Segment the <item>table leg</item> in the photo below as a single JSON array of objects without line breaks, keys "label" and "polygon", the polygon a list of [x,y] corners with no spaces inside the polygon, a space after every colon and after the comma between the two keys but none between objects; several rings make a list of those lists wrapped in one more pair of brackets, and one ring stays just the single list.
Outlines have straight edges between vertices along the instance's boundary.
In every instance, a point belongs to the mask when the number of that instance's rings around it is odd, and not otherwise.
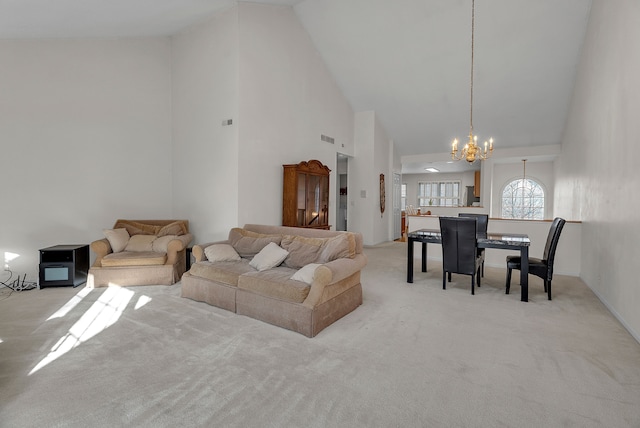
[{"label": "table leg", "polygon": [[422,272],[427,272],[427,244],[428,243],[424,242],[422,244]]},{"label": "table leg", "polygon": [[528,252],[529,246],[521,246],[521,266],[520,273],[521,295],[521,301],[528,302],[528,273],[529,269]]},{"label": "table leg", "polygon": [[407,282],[409,283],[413,283],[413,253],[414,241],[413,239],[409,237],[408,239],[407,260]]}]

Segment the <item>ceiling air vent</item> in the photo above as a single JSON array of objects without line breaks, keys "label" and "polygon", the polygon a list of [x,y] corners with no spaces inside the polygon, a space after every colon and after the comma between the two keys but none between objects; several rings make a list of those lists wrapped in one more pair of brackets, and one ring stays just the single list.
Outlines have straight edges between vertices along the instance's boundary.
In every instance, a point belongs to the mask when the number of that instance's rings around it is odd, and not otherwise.
[{"label": "ceiling air vent", "polygon": [[335,139],[331,137],[327,136],[323,134],[321,134],[321,141],[327,142],[333,144],[335,144]]}]

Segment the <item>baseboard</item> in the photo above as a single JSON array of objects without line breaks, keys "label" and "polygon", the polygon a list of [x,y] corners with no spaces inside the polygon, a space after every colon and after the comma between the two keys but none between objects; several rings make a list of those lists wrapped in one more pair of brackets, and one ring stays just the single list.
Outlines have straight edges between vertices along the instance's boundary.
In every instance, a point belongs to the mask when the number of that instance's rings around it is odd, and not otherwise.
[{"label": "baseboard", "polygon": [[606,301],[601,294],[592,287],[585,283],[587,286],[598,298],[609,311],[622,325],[632,336],[640,344],[640,335],[630,326],[626,322],[622,316]]}]

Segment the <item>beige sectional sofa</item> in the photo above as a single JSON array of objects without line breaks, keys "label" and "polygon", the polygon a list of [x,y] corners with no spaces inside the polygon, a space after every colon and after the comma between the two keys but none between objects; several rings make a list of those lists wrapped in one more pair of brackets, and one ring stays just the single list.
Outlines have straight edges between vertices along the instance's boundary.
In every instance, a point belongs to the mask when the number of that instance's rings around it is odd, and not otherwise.
[{"label": "beige sectional sofa", "polygon": [[91,243],[90,247],[97,257],[88,272],[87,287],[103,287],[111,284],[120,286],[143,285],[171,285],[179,281],[186,268],[186,248],[192,240],[192,235],[189,231],[189,224],[187,220],[134,220],[118,219],[112,229],[103,230],[105,237]]},{"label": "beige sectional sofa", "polygon": [[[312,337],[337,320],[355,309],[362,303],[361,270],[368,262],[363,252],[362,234],[356,233],[278,226],[248,224],[241,228],[232,229],[227,240],[193,246],[195,262],[182,277],[182,297],[206,303],[269,323]],[[285,258],[276,258],[267,261],[278,264],[273,267],[263,265],[267,255],[272,253]]]}]

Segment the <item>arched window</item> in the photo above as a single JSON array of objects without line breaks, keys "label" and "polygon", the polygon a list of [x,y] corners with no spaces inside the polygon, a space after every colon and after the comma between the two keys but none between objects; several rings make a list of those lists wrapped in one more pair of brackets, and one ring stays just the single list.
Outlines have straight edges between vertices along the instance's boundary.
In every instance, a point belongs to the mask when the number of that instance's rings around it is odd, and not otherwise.
[{"label": "arched window", "polygon": [[503,190],[501,202],[502,218],[527,219],[531,219],[540,220],[544,219],[545,192],[541,185],[532,179],[526,178],[520,178],[512,181],[505,186]]}]

